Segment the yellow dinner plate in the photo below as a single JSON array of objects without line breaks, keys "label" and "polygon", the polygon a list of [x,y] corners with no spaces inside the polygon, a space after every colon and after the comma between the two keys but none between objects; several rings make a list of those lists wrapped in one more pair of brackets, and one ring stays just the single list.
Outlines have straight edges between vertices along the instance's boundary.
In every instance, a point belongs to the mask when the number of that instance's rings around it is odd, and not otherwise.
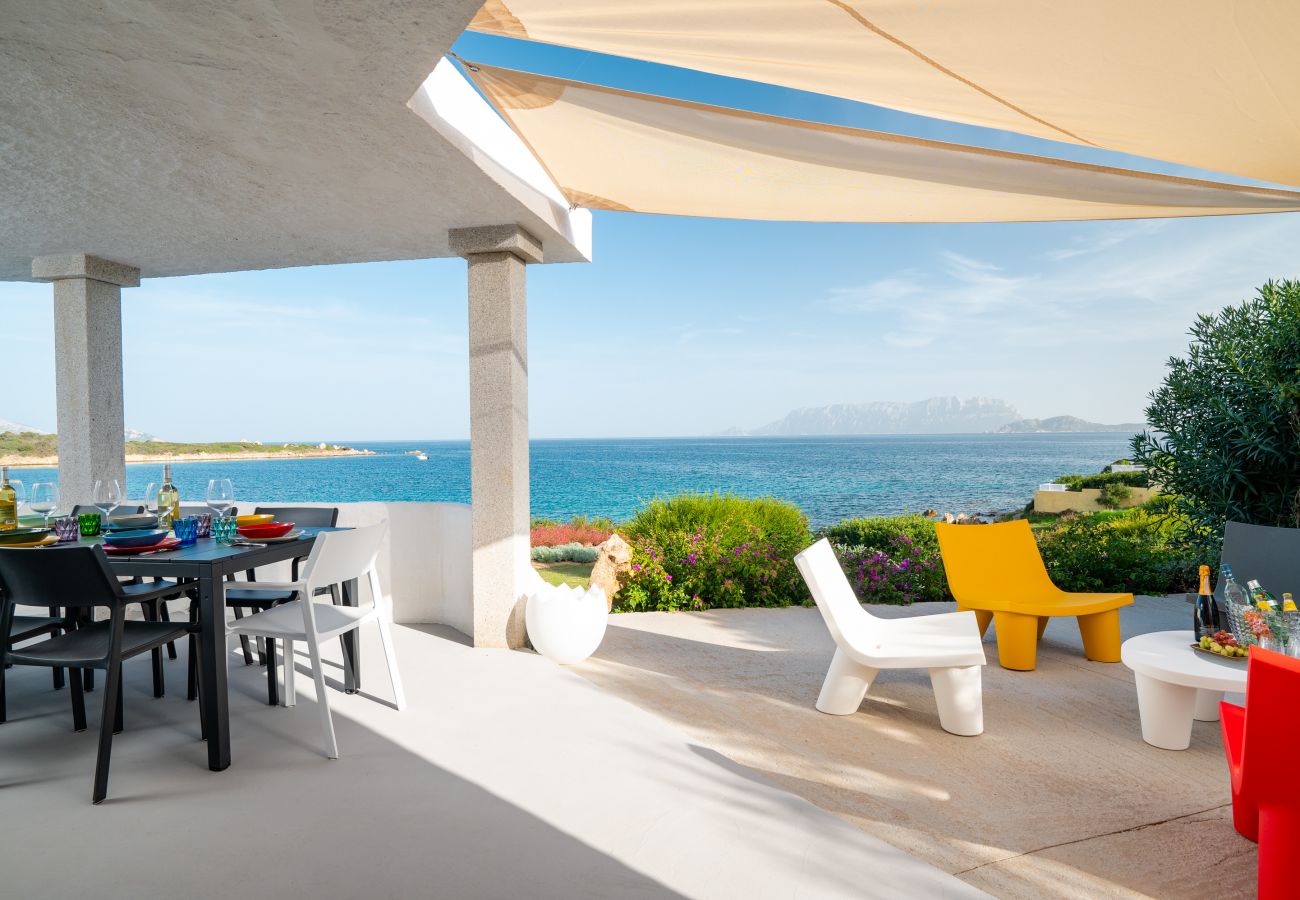
[{"label": "yellow dinner plate", "polygon": [[57,537],[53,534],[49,534],[40,540],[31,542],[15,543],[11,543],[0,545],[0,549],[23,548],[27,548],[47,546],[58,543]]},{"label": "yellow dinner plate", "polygon": [[256,515],[251,514],[247,515],[241,515],[237,517],[237,525],[241,527],[249,525],[264,524],[273,522],[275,517],[271,514],[258,514]]}]

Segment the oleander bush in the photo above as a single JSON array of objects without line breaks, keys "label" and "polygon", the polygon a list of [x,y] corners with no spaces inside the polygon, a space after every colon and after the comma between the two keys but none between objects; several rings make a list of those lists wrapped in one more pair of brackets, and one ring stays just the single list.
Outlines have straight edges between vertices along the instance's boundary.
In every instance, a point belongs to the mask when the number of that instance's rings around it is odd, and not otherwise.
[{"label": "oleander bush", "polygon": [[1208,554],[1216,552],[1227,520],[1274,526],[1300,527],[1300,281],[1269,282],[1260,288],[1255,298],[1212,315],[1201,315],[1191,327],[1192,340],[1185,358],[1170,358],[1165,380],[1151,395],[1146,417],[1152,429],[1133,438],[1133,455],[1174,498],[1174,505],[1184,526],[1182,537]]},{"label": "oleander bush", "polygon": [[822,530],[819,535],[830,540],[861,602],[907,604],[918,601],[938,601],[950,599],[933,521],[920,515],[872,517],[848,519]]},{"label": "oleander bush", "polygon": [[615,603],[618,610],[669,610],[753,606],[787,606],[807,599],[807,592],[792,558],[812,541],[806,517],[795,505],[771,498],[750,498],[716,494],[687,494],[654,500],[646,504],[620,531],[632,547],[632,570],[624,576]]}]

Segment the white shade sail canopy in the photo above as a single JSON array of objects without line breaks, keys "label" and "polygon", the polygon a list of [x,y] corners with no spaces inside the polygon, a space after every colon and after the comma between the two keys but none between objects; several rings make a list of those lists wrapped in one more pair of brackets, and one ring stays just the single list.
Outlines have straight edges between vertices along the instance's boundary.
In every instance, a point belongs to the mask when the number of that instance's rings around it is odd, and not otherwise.
[{"label": "white shade sail canopy", "polygon": [[1080,3],[1031,0],[689,0],[488,0],[469,27],[478,31],[569,46],[838,96],[934,117],[1115,150],[1283,184],[1300,184],[1300,56],[1294,45],[1300,33],[1300,3],[1295,0],[1086,0]]},{"label": "white shade sail canopy", "polygon": [[599,209],[743,219],[843,222],[950,222],[1118,219],[1294,211],[1300,209],[1300,193],[1151,174],[769,116],[651,96],[469,63],[470,77],[531,147],[573,205]]}]

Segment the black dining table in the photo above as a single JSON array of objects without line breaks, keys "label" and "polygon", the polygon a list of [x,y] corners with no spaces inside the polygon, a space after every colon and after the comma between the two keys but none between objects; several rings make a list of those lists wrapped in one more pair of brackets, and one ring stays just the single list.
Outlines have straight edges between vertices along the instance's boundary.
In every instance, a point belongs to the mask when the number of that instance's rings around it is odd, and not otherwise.
[{"label": "black dining table", "polygon": [[[115,575],[146,578],[163,578],[194,582],[198,599],[198,640],[201,644],[199,675],[201,713],[207,738],[209,768],[214,771],[225,770],[231,763],[227,670],[228,664],[225,593],[228,575],[308,556],[318,533],[345,529],[304,527],[302,537],[295,541],[274,542],[259,546],[224,545],[211,538],[199,538],[193,545],[136,555],[108,555],[109,564]],[[359,689],[359,651],[354,630],[343,636],[345,690],[350,693]],[[342,601],[345,605],[356,605],[358,597],[356,579],[342,583]],[[82,543],[101,543],[102,538],[83,538]]]}]

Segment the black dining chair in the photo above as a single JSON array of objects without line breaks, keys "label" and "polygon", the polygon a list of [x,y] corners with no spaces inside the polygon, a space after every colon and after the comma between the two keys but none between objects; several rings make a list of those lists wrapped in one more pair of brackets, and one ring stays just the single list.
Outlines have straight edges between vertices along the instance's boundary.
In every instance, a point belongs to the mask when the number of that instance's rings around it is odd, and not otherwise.
[{"label": "black dining chair", "polygon": [[[113,575],[103,551],[99,547],[77,546],[64,548],[0,551],[0,587],[4,591],[0,606],[0,633],[10,633],[17,604],[60,607],[68,611],[65,632],[36,643],[4,648],[1,662],[18,666],[105,670],[105,680],[92,802],[98,804],[106,797],[113,734],[123,730],[122,661],[147,652],[154,654],[155,695],[159,695],[161,663],[157,651],[168,642],[189,635],[192,626],[154,621],[126,621],[127,604],[160,599],[176,589],[174,584],[137,586],[155,590],[157,597],[148,597],[143,589],[132,592]],[[87,728],[84,698],[80,679],[70,678],[74,727],[78,732]],[[107,608],[109,619],[91,622],[77,612],[92,612],[96,608]],[[0,706],[0,721],[4,721],[6,710]],[[5,675],[0,665],[0,686]]]},{"label": "black dining chair", "polygon": [[[170,622],[170,615],[165,600],[142,602],[142,612],[148,620]],[[114,515],[143,515],[146,511],[144,505],[120,505],[114,511]],[[92,505],[80,504],[73,507],[72,516],[78,516],[84,513],[100,513],[99,508]],[[94,691],[94,680],[93,671],[84,672],[84,690]],[[166,649],[169,658],[174,660],[179,656],[174,642],[169,642]],[[142,580],[137,577],[123,580],[127,584],[137,585]],[[162,585],[162,579],[155,579],[153,584]],[[177,593],[177,597],[182,595]]]}]

